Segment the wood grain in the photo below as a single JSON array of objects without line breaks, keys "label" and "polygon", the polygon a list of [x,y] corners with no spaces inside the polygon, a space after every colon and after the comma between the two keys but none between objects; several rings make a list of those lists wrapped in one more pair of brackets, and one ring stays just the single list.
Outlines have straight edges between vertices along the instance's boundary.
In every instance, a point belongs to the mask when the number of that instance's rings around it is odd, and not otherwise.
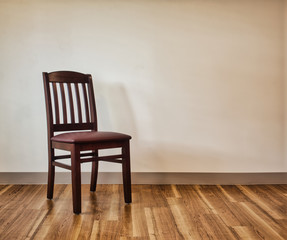
[{"label": "wood grain", "polygon": [[47,200],[45,195],[46,185],[0,185],[0,240],[9,239],[148,239],[172,240],[177,239],[277,239],[287,239],[287,185],[252,185],[248,186],[238,185],[227,186],[221,185],[133,185],[133,204],[125,204],[122,197],[123,191],[122,185],[98,185],[96,192],[89,192],[89,185],[82,185],[82,215],[74,215],[71,210],[72,206],[71,195],[72,189],[71,185],[55,185],[54,200]]}]

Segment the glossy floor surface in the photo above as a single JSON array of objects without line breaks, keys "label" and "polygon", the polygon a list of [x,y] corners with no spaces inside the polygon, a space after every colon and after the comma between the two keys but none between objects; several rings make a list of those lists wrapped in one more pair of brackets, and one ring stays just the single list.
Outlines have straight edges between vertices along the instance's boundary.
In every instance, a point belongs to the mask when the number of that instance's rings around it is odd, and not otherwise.
[{"label": "glossy floor surface", "polygon": [[165,239],[221,239],[270,239],[274,240],[287,239],[287,185],[259,185],[247,186],[237,185],[229,186],[181,185],[132,185],[132,191],[133,203],[129,205],[124,204],[122,185],[98,185],[96,193],[90,193],[88,185],[82,185],[82,215],[74,215],[72,211],[72,200],[71,185],[55,185],[54,200],[46,200],[46,185],[0,185],[0,239],[62,239]]}]

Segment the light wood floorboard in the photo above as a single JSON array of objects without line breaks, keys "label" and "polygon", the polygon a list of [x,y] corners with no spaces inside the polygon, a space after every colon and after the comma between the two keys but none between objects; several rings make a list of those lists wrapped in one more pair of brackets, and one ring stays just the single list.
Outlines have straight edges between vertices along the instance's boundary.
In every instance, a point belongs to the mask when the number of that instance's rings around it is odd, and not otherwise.
[{"label": "light wood floorboard", "polygon": [[132,185],[132,191],[133,203],[128,205],[124,203],[122,185],[98,185],[95,193],[89,192],[89,185],[82,185],[82,215],[74,215],[72,211],[72,192],[71,185],[55,185],[54,200],[46,200],[46,185],[0,185],[0,240],[21,239],[101,239],[152,239],[161,239],[165,240],[172,239],[217,239],[221,240],[244,239],[259,239],[282,240],[287,239],[287,185],[251,185],[247,186],[241,185]]}]

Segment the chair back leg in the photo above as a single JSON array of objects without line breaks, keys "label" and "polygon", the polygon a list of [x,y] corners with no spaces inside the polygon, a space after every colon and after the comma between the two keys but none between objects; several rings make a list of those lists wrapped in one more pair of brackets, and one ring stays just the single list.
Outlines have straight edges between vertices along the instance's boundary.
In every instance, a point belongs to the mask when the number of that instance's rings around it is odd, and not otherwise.
[{"label": "chair back leg", "polygon": [[71,153],[71,164],[72,186],[73,206],[73,212],[76,214],[80,214],[81,212],[81,169],[80,156],[80,152],[76,145],[74,143]]},{"label": "chair back leg", "polygon": [[[95,191],[96,191],[97,180],[98,174],[98,165],[99,165],[98,161],[93,161],[95,162],[92,162],[91,180],[90,187],[90,191],[94,192]],[[95,157],[99,156],[98,155],[98,150],[95,150],[94,153]]]},{"label": "chair back leg", "polygon": [[126,203],[130,203],[132,202],[131,189],[131,179],[130,160],[130,150],[129,141],[127,141],[122,148],[123,154],[122,172],[123,178],[124,196],[124,198]]},{"label": "chair back leg", "polygon": [[48,179],[47,194],[47,198],[49,199],[53,199],[54,186],[55,172],[55,166],[53,166],[54,151],[55,150],[51,148],[49,144],[49,150],[48,148],[49,153],[48,155],[49,159],[48,174]]}]

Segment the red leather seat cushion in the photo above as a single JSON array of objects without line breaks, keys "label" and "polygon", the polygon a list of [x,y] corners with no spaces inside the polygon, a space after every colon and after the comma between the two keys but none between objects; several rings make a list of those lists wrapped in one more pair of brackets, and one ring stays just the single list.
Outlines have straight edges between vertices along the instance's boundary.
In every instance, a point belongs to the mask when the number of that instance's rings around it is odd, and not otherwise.
[{"label": "red leather seat cushion", "polygon": [[107,141],[122,140],[127,140],[131,139],[131,136],[125,134],[113,132],[105,132],[94,131],[90,132],[77,132],[65,133],[57,135],[51,138],[52,141],[70,143],[91,143]]}]

